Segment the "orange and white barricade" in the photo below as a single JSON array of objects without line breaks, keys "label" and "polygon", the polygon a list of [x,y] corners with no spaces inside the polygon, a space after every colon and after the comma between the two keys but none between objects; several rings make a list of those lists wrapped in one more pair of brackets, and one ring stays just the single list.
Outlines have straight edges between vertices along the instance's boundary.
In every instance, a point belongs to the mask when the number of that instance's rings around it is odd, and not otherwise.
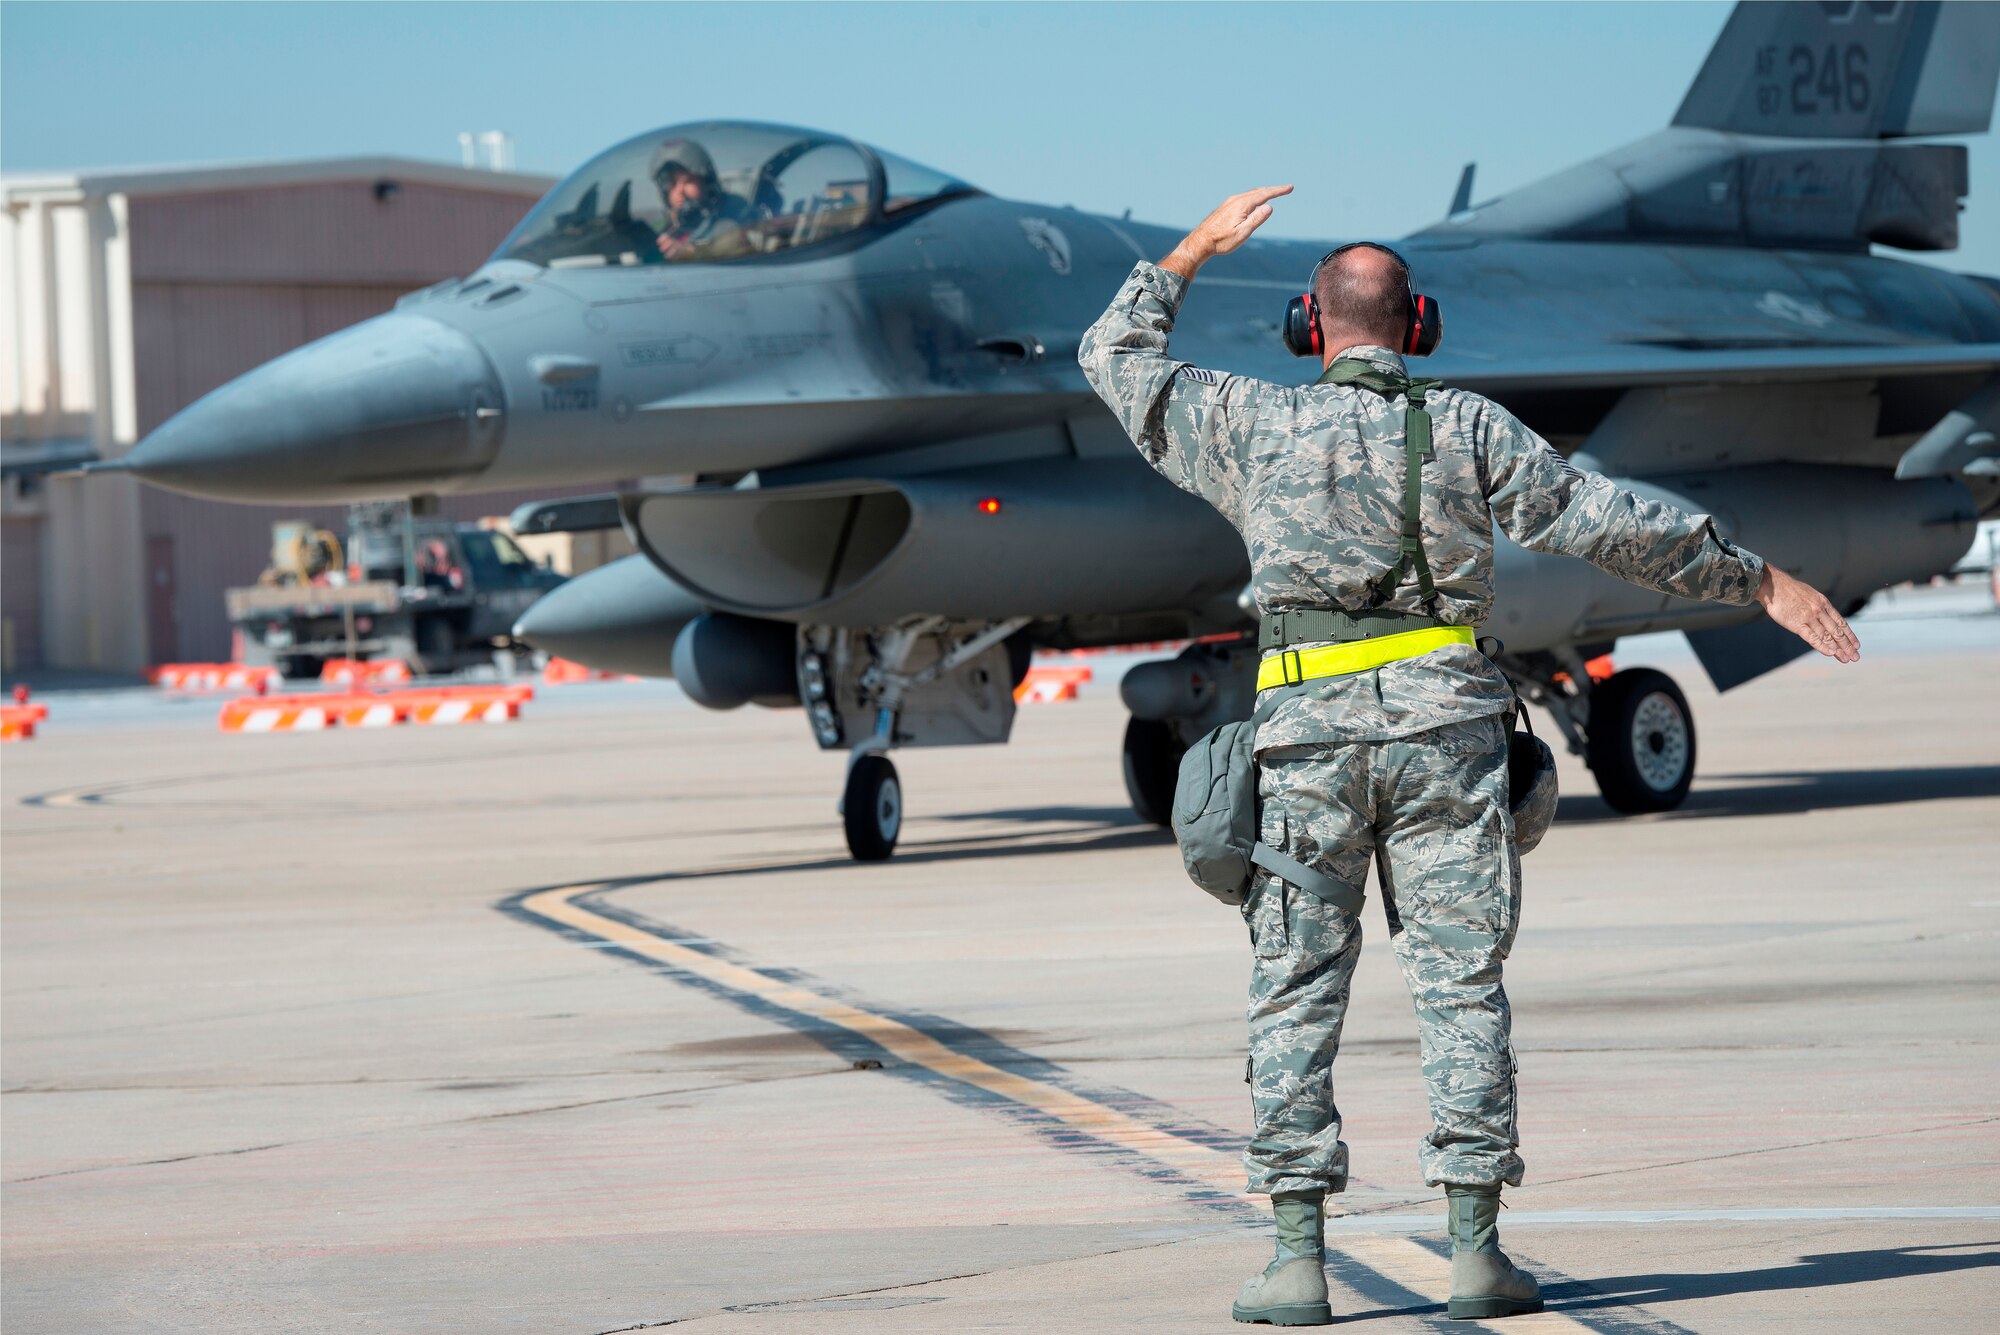
[{"label": "orange and white barricade", "polygon": [[407,720],[410,712],[409,704],[386,695],[358,693],[345,696],[331,697],[331,707],[341,727],[360,728],[393,726]]},{"label": "orange and white barricade", "polygon": [[519,717],[521,706],[534,695],[527,685],[471,685],[378,692],[357,692],[248,697],[229,702],[221,709],[220,728],[229,732],[317,731],[335,727],[354,728],[513,721]]},{"label": "orange and white barricade", "polygon": [[521,706],[533,696],[532,688],[525,685],[444,687],[428,691],[398,692],[396,696],[408,700],[408,722],[425,725],[508,722],[519,718]]},{"label": "orange and white barricade", "polygon": [[324,695],[275,695],[247,697],[228,702],[222,708],[219,719],[221,729],[226,732],[263,733],[282,731],[320,731],[336,726],[340,721],[340,706],[350,701],[351,697]]},{"label": "orange and white barricade", "polygon": [[591,668],[586,665],[557,657],[551,657],[544,666],[542,678],[545,685],[571,684],[589,681],[614,680],[637,680],[629,675]]},{"label": "orange and white barricade", "polygon": [[250,666],[239,663],[175,663],[159,665],[147,670],[146,677],[152,683],[163,688],[194,691],[235,690],[265,690],[279,679],[278,669],[271,666]]},{"label": "orange and white barricade", "polygon": [[400,659],[359,660],[341,658],[326,660],[322,666],[320,679],[323,683],[349,686],[372,685],[401,685],[412,680],[412,673],[408,663]]},{"label": "orange and white barricade", "polygon": [[[1617,671],[1612,656],[1607,654],[1590,659],[1585,664],[1586,673],[1593,684],[1600,683],[1609,679]],[[1558,672],[1552,675],[1555,681],[1566,683],[1570,680],[1568,672]]]},{"label": "orange and white barricade", "polygon": [[39,703],[21,703],[0,706],[0,740],[27,740],[34,738],[37,725],[47,718],[47,707]]},{"label": "orange and white barricade", "polygon": [[1093,669],[1087,666],[1036,666],[1031,668],[1014,693],[1017,703],[1049,703],[1076,699],[1081,685],[1093,678]]}]

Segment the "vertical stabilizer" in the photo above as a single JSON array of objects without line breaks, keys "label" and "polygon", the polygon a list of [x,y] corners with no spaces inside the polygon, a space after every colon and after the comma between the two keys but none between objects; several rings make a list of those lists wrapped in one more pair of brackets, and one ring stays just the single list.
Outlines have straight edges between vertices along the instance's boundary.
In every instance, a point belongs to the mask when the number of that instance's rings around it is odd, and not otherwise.
[{"label": "vertical stabilizer", "polygon": [[1674,125],[1752,135],[1816,139],[1863,139],[1984,132],[1989,126],[2000,67],[2000,4],[1982,0],[1824,0],[1808,3],[1761,3],[1745,0],[1732,14],[1673,121]]}]

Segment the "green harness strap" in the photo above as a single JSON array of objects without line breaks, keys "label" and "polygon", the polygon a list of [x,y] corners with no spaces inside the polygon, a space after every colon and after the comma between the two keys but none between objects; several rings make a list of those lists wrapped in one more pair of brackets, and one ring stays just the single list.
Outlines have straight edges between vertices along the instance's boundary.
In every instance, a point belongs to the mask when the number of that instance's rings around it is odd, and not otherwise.
[{"label": "green harness strap", "polygon": [[1432,420],[1425,406],[1428,394],[1441,386],[1439,379],[1412,379],[1359,359],[1336,359],[1316,383],[1356,384],[1389,398],[1401,392],[1406,398],[1405,427],[1406,471],[1404,491],[1404,510],[1397,562],[1372,588],[1378,606],[1390,599],[1407,570],[1415,568],[1422,600],[1428,609],[1438,597],[1421,538],[1422,463],[1432,446]]}]

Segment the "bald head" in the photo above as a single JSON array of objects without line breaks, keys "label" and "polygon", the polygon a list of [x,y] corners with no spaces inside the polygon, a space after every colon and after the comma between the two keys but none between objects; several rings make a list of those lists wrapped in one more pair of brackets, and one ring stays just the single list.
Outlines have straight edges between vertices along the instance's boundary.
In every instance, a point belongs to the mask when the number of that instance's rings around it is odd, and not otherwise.
[{"label": "bald head", "polygon": [[1408,321],[1409,277],[1406,267],[1390,252],[1363,244],[1333,257],[1320,266],[1314,293],[1319,309],[1325,347],[1330,354],[1364,342],[1400,351]]}]

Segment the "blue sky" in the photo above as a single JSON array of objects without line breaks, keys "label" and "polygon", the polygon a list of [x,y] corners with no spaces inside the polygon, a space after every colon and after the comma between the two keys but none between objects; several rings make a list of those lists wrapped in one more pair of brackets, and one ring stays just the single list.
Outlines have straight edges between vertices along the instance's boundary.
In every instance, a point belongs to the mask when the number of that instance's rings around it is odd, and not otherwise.
[{"label": "blue sky", "polygon": [[[455,160],[459,130],[507,129],[521,167],[561,174],[619,138],[673,121],[740,116],[834,129],[955,173],[995,193],[1191,226],[1224,193],[1286,179],[1299,187],[1269,227],[1279,236],[1399,235],[1439,218],[1463,163],[1479,162],[1478,198],[1501,192],[1664,126],[1729,12],[1728,3],[1311,5],[349,4],[8,3],[0,6],[0,168],[11,172],[91,166],[385,153]],[[1952,267],[2000,274],[2000,155],[1990,135],[1972,141],[1973,202],[1963,220],[1964,250],[1938,259]]]}]

